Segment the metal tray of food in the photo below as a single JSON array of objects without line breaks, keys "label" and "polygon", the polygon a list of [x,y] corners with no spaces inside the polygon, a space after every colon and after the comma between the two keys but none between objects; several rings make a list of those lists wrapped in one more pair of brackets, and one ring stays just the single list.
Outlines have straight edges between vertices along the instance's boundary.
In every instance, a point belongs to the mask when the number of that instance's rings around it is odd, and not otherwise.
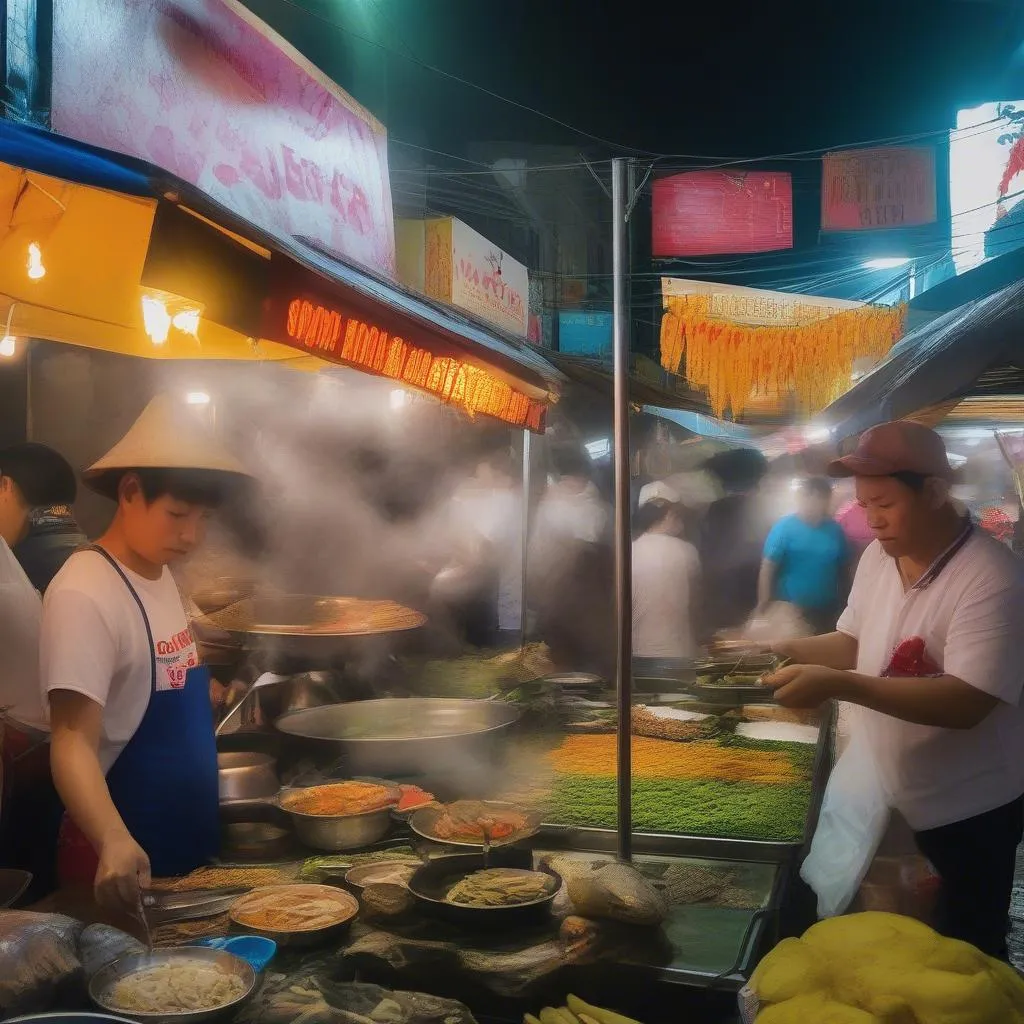
[{"label": "metal tray of food", "polygon": [[217,916],[227,911],[235,900],[251,890],[247,887],[233,887],[229,888],[197,890],[179,892],[149,892],[144,897],[144,904],[147,914],[157,924],[203,919]]},{"label": "metal tray of food", "polygon": [[[481,849],[487,846],[492,848],[514,844],[534,836],[541,826],[541,816],[536,812],[513,804],[500,801],[481,801],[465,800],[446,805],[432,805],[419,809],[411,816],[409,824],[412,831],[421,838],[448,846]],[[482,837],[473,839],[474,826],[479,826],[481,831],[503,824],[503,817],[511,831],[492,835],[486,843]],[[460,826],[469,831],[460,835]]]},{"label": "metal tray of food", "polygon": [[696,663],[694,681],[686,688],[692,693],[712,703],[761,703],[774,701],[773,692],[764,687],[760,682],[763,677],[777,670],[784,662],[775,654],[751,654],[740,657],[726,656],[704,659]]}]

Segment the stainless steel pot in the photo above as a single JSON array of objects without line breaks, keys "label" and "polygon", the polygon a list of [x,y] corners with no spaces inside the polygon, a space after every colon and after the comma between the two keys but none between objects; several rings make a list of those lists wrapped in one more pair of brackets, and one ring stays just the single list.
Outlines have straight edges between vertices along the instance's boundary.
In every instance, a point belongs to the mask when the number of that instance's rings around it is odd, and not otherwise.
[{"label": "stainless steel pot", "polygon": [[370,845],[382,839],[389,831],[392,823],[391,810],[398,802],[400,793],[396,786],[389,795],[391,800],[384,807],[363,813],[340,815],[320,815],[305,813],[289,806],[293,799],[305,791],[307,786],[282,790],[277,801],[279,807],[290,818],[297,836],[302,843],[313,848],[332,852],[355,849]]},{"label": "stainless steel pot", "polygon": [[255,698],[261,718],[268,723],[274,723],[283,715],[295,712],[337,703],[341,699],[337,674],[329,672],[309,672],[291,676],[283,682],[261,686],[257,689]]},{"label": "stainless steel pot", "polygon": [[373,844],[385,837],[390,829],[392,822],[389,807],[363,814],[340,816],[311,815],[290,811],[285,807],[281,807],[291,819],[297,838],[305,845],[314,849],[335,852],[357,849]]},{"label": "stainless steel pot", "polygon": [[307,755],[338,764],[348,777],[366,776],[396,780],[415,779],[431,791],[453,795],[472,794],[502,757],[504,739],[521,714],[518,708],[503,702],[455,699],[410,698],[370,700],[294,712],[279,719],[275,726],[287,738],[296,742]]},{"label": "stainless steel pot", "polygon": [[278,791],[280,787],[274,766],[274,759],[268,754],[240,752],[218,754],[218,769],[219,795],[221,803],[240,800],[253,800],[273,797]]},{"label": "stainless steel pot", "polygon": [[263,683],[258,686],[250,684],[249,690],[228,712],[217,727],[217,736],[228,735],[243,730],[272,725],[281,716],[291,712],[333,704],[340,701],[339,679],[334,672],[309,672],[286,677],[276,682]]}]

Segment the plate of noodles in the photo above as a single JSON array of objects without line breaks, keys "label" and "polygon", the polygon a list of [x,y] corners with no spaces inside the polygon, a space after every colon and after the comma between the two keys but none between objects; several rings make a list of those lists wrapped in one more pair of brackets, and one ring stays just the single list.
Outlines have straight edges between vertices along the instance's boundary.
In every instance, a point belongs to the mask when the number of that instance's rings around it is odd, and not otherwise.
[{"label": "plate of noodles", "polygon": [[233,903],[229,913],[232,924],[245,931],[271,938],[281,946],[310,946],[336,938],[348,928],[358,912],[360,903],[349,893],[333,886],[317,884],[288,884],[257,889]]},{"label": "plate of noodles", "polygon": [[434,916],[462,925],[489,927],[527,926],[543,923],[550,913],[552,903],[562,885],[562,878],[547,866],[538,870],[501,866],[490,866],[481,854],[459,854],[430,861],[417,870],[408,884],[409,889],[425,911]]},{"label": "plate of noodles", "polygon": [[257,979],[256,972],[248,962],[227,952],[197,947],[160,950],[123,957],[101,968],[89,983],[89,996],[100,1010],[147,1024],[191,1024],[234,1015],[255,994]]},{"label": "plate of noodles", "polygon": [[416,811],[410,819],[411,829],[423,838],[446,845],[477,848],[504,846],[518,842],[535,834],[541,826],[541,816],[537,813],[513,804],[495,801],[464,800],[445,805],[432,805]]}]

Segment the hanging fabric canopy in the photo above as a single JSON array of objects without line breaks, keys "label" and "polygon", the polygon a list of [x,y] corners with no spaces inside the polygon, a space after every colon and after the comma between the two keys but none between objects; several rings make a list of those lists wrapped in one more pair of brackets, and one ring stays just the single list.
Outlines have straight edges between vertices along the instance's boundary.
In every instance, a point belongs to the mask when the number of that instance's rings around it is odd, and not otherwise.
[{"label": "hanging fabric canopy", "polygon": [[1020,383],[1020,373],[995,373],[1000,368],[1024,367],[1024,280],[993,294],[949,312],[906,336],[892,351],[889,358],[833,404],[820,416],[838,441],[853,436],[878,423],[930,411],[929,421],[936,422],[977,388],[980,395],[988,389],[979,386],[988,379],[996,389],[1004,379],[1013,388]]},{"label": "hanging fabric canopy", "polygon": [[713,294],[665,295],[660,345],[662,366],[670,372],[684,374],[690,383],[707,391],[714,415],[722,419],[728,412],[734,420],[741,416],[756,396],[794,395],[798,411],[807,414],[821,410],[849,386],[857,361],[882,359],[902,334],[906,313],[905,307],[860,306],[825,315],[817,308],[802,322],[766,326],[737,322],[716,313]]}]

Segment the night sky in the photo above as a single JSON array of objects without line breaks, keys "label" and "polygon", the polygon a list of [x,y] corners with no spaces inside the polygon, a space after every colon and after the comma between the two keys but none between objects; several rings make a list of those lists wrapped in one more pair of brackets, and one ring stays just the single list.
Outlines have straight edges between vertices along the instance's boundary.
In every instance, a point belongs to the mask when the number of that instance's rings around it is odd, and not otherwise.
[{"label": "night sky", "polygon": [[[405,156],[445,170],[466,167],[438,153],[464,157],[473,142],[525,143],[567,146],[565,159],[637,155],[643,172],[653,166],[654,177],[707,164],[706,157],[751,159],[747,167],[790,172],[794,196],[794,249],[736,260],[725,269],[716,259],[650,261],[650,187],[638,198],[632,273],[641,349],[655,345],[660,273],[867,300],[887,295],[900,271],[864,273],[862,261],[879,256],[911,254],[936,264],[950,248],[947,149],[936,146],[938,222],[925,228],[835,235],[820,234],[820,150],[914,136],[941,143],[959,107],[1024,96],[1024,0],[759,0],[660,3],[564,0],[244,0],[253,9],[385,123],[393,146],[393,170]],[[532,264],[530,252],[480,220],[465,178],[459,178],[433,208],[458,215],[501,244],[515,257]],[[597,304],[611,300],[608,274],[589,279]],[[594,223],[607,223],[603,197],[595,192]],[[806,156],[770,161],[765,156],[808,152]],[[607,181],[609,165],[598,163],[598,172]]]},{"label": "night sky", "polygon": [[[750,156],[824,147],[949,127],[953,108],[1006,97],[1024,87],[1024,65],[1012,61],[1024,37],[1024,13],[1018,0],[805,0],[804,4],[782,0],[659,3],[561,0],[247,0],[248,4],[384,119],[394,137],[443,149],[467,140],[536,141],[602,147],[593,141],[424,69],[419,62],[429,64],[622,146],[662,153]],[[386,96],[350,76],[357,63],[387,71]]]}]

